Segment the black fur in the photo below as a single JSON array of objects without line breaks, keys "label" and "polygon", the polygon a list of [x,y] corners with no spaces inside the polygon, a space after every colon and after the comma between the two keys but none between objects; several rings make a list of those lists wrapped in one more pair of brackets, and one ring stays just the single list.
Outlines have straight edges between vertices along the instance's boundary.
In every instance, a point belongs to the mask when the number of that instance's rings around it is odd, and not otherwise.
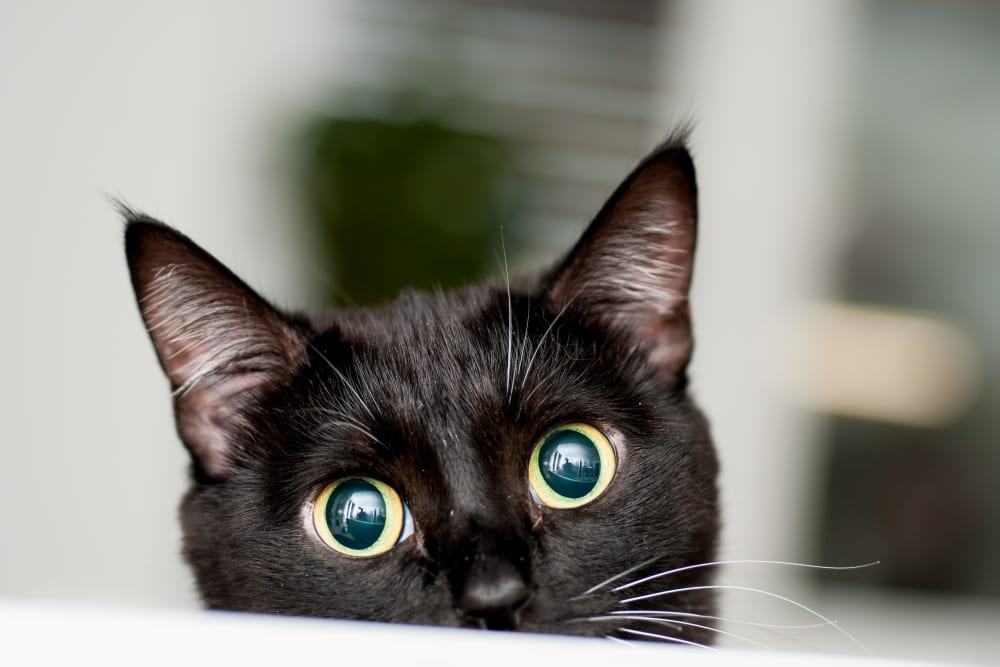
[{"label": "black fur", "polygon": [[[695,229],[694,172],[687,151],[676,141],[658,149],[631,174],[568,257],[540,278],[438,294],[410,293],[377,310],[332,312],[316,317],[278,313],[192,242],[160,223],[128,212],[127,246],[134,287],[162,364],[172,382],[182,439],[193,454],[193,484],[183,501],[184,551],[208,607],[264,612],[591,635],[614,635],[626,622],[579,621],[617,609],[654,608],[713,614],[712,593],[695,591],[622,606],[620,599],[653,591],[710,584],[711,568],[694,569],[613,594],[611,585],[579,598],[587,588],[649,560],[617,585],[653,572],[712,560],[718,527],[715,480],[717,467],[706,421],[687,394],[685,369],[691,346],[687,300]],[[393,486],[411,509],[415,534],[380,557],[352,559],[331,550],[313,534],[306,509],[324,484],[352,473],[376,477]],[[585,507],[563,510],[541,506],[528,494],[527,467],[532,448],[544,433],[566,422],[589,422],[613,436],[620,466],[606,493]],[[213,353],[250,332],[258,345],[190,385],[166,330],[182,304],[146,298],[158,283],[174,292],[197,283],[199,316],[185,315],[185,354]],[[634,283],[652,253],[668,254],[678,273],[665,277],[673,302],[644,304],[631,293],[616,294],[611,273]],[[479,585],[493,590],[513,581],[526,592],[486,613],[468,607],[469,590]],[[634,627],[710,644],[710,632],[689,627],[682,630],[639,624]],[[670,222],[674,232],[662,236],[649,226]],[[241,299],[245,319],[226,308]]]}]

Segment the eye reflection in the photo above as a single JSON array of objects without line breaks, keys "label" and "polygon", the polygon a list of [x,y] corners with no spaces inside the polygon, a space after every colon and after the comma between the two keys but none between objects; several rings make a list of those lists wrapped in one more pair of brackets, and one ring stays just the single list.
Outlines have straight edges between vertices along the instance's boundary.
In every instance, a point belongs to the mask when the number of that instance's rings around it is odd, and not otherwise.
[{"label": "eye reflection", "polygon": [[600,476],[601,464],[600,455],[595,445],[584,435],[575,431],[566,430],[555,433],[546,440],[539,453],[539,463],[542,475],[551,488],[564,497],[575,499],[583,497],[593,489]]},{"label": "eye reflection", "polygon": [[338,542],[349,549],[360,550],[367,549],[376,543],[384,530],[386,521],[386,506],[382,494],[370,483],[361,479],[352,479],[341,483],[331,495],[326,507],[326,519],[331,534]]}]

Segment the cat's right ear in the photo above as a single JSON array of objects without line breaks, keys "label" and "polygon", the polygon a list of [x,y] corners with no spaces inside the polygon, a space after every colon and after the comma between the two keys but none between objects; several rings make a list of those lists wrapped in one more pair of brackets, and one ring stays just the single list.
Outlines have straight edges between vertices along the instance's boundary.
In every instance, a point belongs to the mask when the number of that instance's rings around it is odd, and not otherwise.
[{"label": "cat's right ear", "polygon": [[126,255],[139,308],[161,364],[171,384],[178,430],[198,469],[212,479],[223,480],[230,474],[234,460],[233,434],[244,426],[241,414],[262,392],[287,380],[305,356],[306,339],[302,332],[217,260],[179,232],[151,218],[125,210],[126,224],[125,235]]},{"label": "cat's right ear", "polygon": [[644,352],[649,364],[662,377],[676,384],[682,382],[692,349],[692,341],[688,295],[692,273],[697,221],[697,192],[693,162],[681,136],[670,139],[641,162],[616,190],[566,258],[547,279],[548,295],[554,308],[559,311],[569,305],[596,324],[625,337],[634,348]]}]

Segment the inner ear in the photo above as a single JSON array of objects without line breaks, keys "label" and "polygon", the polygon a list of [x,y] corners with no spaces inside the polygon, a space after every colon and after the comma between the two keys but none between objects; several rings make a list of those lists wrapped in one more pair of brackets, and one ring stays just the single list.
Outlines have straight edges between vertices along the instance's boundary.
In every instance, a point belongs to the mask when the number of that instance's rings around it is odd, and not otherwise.
[{"label": "inner ear", "polygon": [[697,194],[694,165],[689,153],[680,140],[671,140],[656,150],[635,168],[611,196],[572,251],[550,276],[548,293],[554,308],[561,309],[569,304],[586,317],[629,338],[648,355],[649,362],[660,372],[676,378],[682,376],[691,354],[692,344],[688,296],[690,287],[697,228]]},{"label": "inner ear", "polygon": [[140,310],[160,362],[172,386],[178,431],[199,467],[212,478],[223,479],[230,470],[234,455],[232,441],[239,430],[245,426],[240,415],[266,391],[288,380],[304,358],[305,342],[304,333],[207,252],[168,226],[141,215],[128,214],[126,230],[126,254]]}]

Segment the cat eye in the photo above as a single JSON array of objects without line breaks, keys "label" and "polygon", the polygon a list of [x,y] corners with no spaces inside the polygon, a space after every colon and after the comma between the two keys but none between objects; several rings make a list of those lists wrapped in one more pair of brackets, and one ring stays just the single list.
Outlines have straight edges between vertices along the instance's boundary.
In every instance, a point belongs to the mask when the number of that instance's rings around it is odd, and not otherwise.
[{"label": "cat eye", "polygon": [[316,499],[313,508],[313,523],[319,537],[334,550],[350,556],[367,557],[378,555],[387,551],[411,535],[413,531],[413,522],[408,509],[394,489],[382,482],[368,477],[349,477],[332,482],[323,489]]},{"label": "cat eye", "polygon": [[605,491],[613,478],[617,465],[616,452],[609,438],[596,428],[585,424],[570,424],[559,427],[548,434],[534,447],[529,464],[529,484],[532,494],[539,503],[550,507],[564,509],[579,507],[593,501]]}]

